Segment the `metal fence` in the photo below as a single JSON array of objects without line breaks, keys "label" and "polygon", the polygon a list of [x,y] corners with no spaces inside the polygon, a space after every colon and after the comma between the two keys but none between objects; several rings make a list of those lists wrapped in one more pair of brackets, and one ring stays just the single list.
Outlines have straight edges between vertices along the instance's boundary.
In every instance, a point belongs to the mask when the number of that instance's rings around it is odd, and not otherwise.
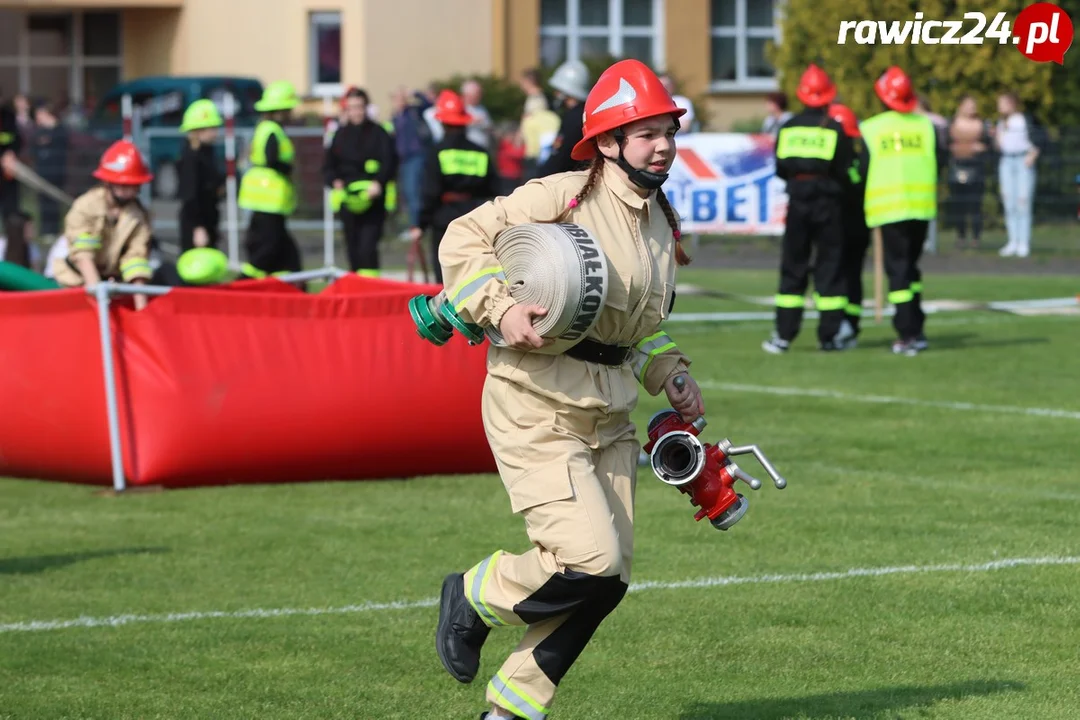
[{"label": "metal fence", "polygon": [[[1037,189],[1033,212],[1035,225],[1052,225],[1063,230],[1055,245],[1062,248],[1080,249],[1080,139],[1080,126],[1049,129],[1047,143],[1037,163]],[[137,122],[132,136],[150,162],[156,176],[153,185],[145,189],[143,199],[151,209],[155,232],[166,240],[175,236],[178,226],[179,203],[177,199],[178,179],[176,165],[185,140],[182,134],[172,129],[139,129]],[[299,206],[289,226],[304,236],[324,234],[328,228],[321,168],[324,154],[324,128],[315,126],[290,126],[285,129],[296,146],[295,177],[299,195]],[[106,136],[70,131],[65,154],[52,160],[60,167],[36,165],[32,152],[23,154],[28,164],[74,197],[90,188],[95,182],[91,175],[103,150],[116,139],[116,135]],[[997,154],[989,153],[986,160],[986,188],[982,206],[985,227],[992,230],[1004,227],[997,175]],[[939,229],[951,228],[951,197],[943,174],[939,194]],[[255,128],[236,127],[238,174],[246,168],[247,149]],[[398,217],[389,223],[387,233],[396,233],[406,224],[400,211]],[[224,137],[223,133],[215,144],[224,164]],[[335,234],[341,226],[330,217],[329,224]],[[241,210],[240,226],[246,226],[247,219]],[[27,203],[33,213],[33,202]]]}]

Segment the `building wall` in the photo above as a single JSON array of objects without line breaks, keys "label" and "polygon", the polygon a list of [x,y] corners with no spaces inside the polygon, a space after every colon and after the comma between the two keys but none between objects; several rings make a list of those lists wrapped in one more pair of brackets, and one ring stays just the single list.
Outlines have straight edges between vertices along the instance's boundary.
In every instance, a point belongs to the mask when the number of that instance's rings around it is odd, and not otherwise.
[{"label": "building wall", "polygon": [[[182,11],[150,9],[127,10],[124,14],[125,76],[132,77],[161,73],[190,75],[223,74],[258,77],[266,84],[279,78],[293,82],[301,96],[310,93],[310,66],[309,13],[316,11],[340,11],[342,27],[342,84],[363,86],[387,118],[391,91],[399,84],[417,90],[433,80],[456,74],[487,74],[493,72],[495,39],[492,0],[456,0],[452,3],[432,3],[427,0],[354,0],[334,3],[320,0],[216,0],[185,0]],[[419,14],[424,23],[408,21]]]},{"label": "building wall", "polygon": [[507,21],[505,32],[507,39],[507,79],[518,80],[523,70],[539,66],[540,41],[539,34],[540,0],[504,0],[508,6]]},{"label": "building wall", "polygon": [[[425,88],[431,81],[459,74],[487,75],[494,71],[494,16],[491,0],[457,0],[442,2],[427,0],[360,0],[365,28],[356,47],[363,57],[356,65],[351,59],[346,62],[346,81],[363,83],[374,103],[385,109],[389,108],[391,91],[399,84],[412,89]],[[410,21],[414,17],[424,18],[420,23]],[[383,111],[383,118],[389,117],[389,112]]]},{"label": "building wall", "polygon": [[81,9],[85,10],[106,9],[111,10],[129,8],[180,8],[189,0],[0,0],[0,8],[9,8],[33,11],[37,10],[48,11]]},{"label": "building wall", "polygon": [[141,76],[168,74],[176,67],[178,60],[178,50],[182,46],[181,29],[181,11],[177,9],[148,9],[141,8],[124,11],[121,16],[121,41],[123,53],[123,80]]},{"label": "building wall", "polygon": [[666,0],[665,37],[666,70],[676,79],[683,94],[694,98],[707,90],[710,80],[710,37],[707,30],[709,26],[709,4],[700,0]]},{"label": "building wall", "polygon": [[765,93],[755,92],[740,94],[713,94],[705,97],[705,111],[708,116],[708,125],[702,129],[717,132],[730,131],[732,123],[742,120],[763,119],[766,112],[764,104]]}]

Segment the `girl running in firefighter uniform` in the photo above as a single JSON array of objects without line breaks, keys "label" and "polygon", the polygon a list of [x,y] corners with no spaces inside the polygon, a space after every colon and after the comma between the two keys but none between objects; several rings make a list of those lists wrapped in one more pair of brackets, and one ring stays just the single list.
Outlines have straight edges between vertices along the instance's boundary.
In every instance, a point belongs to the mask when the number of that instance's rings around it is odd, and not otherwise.
[{"label": "girl running in firefighter uniform", "polygon": [[[482,408],[485,430],[513,510],[523,516],[532,549],[520,555],[500,550],[444,580],[435,649],[446,670],[461,683],[472,682],[479,669],[481,649],[492,627],[527,626],[523,639],[486,686],[490,708],[481,718],[519,717],[543,720],[550,711],[557,687],[605,617],[620,603],[630,580],[633,545],[634,494],[640,445],[630,415],[637,402],[639,384],[652,396],[665,391],[672,406],[689,422],[705,412],[700,390],[688,373],[690,360],[659,327],[674,307],[675,267],[690,262],[681,247],[677,220],[661,189],[675,156],[678,118],[683,114],[654,73],[636,59],[617,62],[600,77],[585,102],[583,138],[573,149],[574,160],[592,161],[588,169],[538,178],[452,222],[438,251],[449,299],[465,322],[500,328],[508,347],[489,347]],[[531,323],[547,309],[515,302],[501,278],[492,243],[500,232],[519,223],[571,222],[590,229],[608,257],[610,283],[606,304],[590,337],[562,353],[538,336]],[[683,389],[676,388],[676,377],[686,378]]]}]

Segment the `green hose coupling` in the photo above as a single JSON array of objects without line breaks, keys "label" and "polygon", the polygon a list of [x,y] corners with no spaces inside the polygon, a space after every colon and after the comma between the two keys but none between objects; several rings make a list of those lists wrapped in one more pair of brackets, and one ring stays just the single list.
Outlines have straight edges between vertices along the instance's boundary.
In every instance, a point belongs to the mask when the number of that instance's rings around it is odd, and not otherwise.
[{"label": "green hose coupling", "polygon": [[454,328],[458,330],[468,341],[470,345],[480,344],[484,337],[484,331],[477,325],[465,322],[446,299],[445,290],[433,297],[423,295],[412,298],[409,303],[409,310],[420,337],[438,346],[446,344],[452,336]]}]

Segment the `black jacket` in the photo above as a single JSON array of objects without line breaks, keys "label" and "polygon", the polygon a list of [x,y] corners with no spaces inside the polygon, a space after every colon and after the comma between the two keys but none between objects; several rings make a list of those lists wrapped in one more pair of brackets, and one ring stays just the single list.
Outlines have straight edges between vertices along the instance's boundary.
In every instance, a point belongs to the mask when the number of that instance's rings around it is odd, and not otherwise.
[{"label": "black jacket", "polygon": [[[399,162],[394,141],[382,127],[368,119],[359,125],[345,124],[336,131],[331,145],[325,153],[323,171],[326,186],[332,186],[335,180],[342,180],[346,185],[357,180],[376,180],[384,189],[381,197],[385,198],[385,186],[396,178]],[[378,161],[378,169],[374,172],[369,172],[364,168],[368,160]]]},{"label": "black jacket", "polygon": [[561,115],[561,122],[560,129],[551,154],[537,169],[535,174],[537,178],[579,169],[583,163],[572,159],[571,154],[572,149],[583,137],[583,115],[584,105],[579,103],[573,107],[563,108]]},{"label": "black jacket", "polygon": [[[422,231],[436,224],[446,224],[477,207],[498,194],[497,186],[498,176],[494,157],[485,149],[469,140],[462,129],[448,129],[442,140],[426,153],[421,188],[421,204],[418,222]],[[446,150],[470,151],[483,154],[487,158],[485,175],[443,174],[438,154]],[[452,193],[468,197],[444,199],[445,193]]]},{"label": "black jacket", "polygon": [[865,220],[865,195],[867,174],[870,160],[868,148],[862,137],[852,138],[854,152],[854,156],[849,175],[849,183],[845,190],[843,202],[846,234],[850,236],[861,236],[868,232]]},{"label": "black jacket", "polygon": [[184,146],[179,163],[179,198],[181,202],[181,213],[192,220],[195,227],[216,228],[220,216],[219,202],[225,183],[225,176],[218,167],[213,145],[202,145],[196,150],[189,143]]},{"label": "black jacket", "polygon": [[[9,100],[0,106],[0,156],[11,150],[17,156],[21,153],[23,144],[21,134],[17,123],[16,116]],[[14,211],[17,204],[17,198],[18,184],[16,180],[7,178],[5,173],[0,172],[0,192],[4,193],[5,210]]]},{"label": "black jacket", "polygon": [[19,155],[22,149],[22,139],[14,110],[9,101],[0,106],[0,155],[10,150]]},{"label": "black jacket", "polygon": [[[827,115],[825,108],[808,108],[786,121],[780,129],[781,134],[786,128],[801,127],[818,127],[834,130],[838,135],[834,156],[829,160],[804,157],[776,158],[776,175],[787,182],[789,195],[793,198],[804,198],[819,194],[839,196],[844,193],[850,182],[848,172],[854,159],[852,139],[845,134],[842,125]],[[781,139],[778,133],[778,149]]]}]

